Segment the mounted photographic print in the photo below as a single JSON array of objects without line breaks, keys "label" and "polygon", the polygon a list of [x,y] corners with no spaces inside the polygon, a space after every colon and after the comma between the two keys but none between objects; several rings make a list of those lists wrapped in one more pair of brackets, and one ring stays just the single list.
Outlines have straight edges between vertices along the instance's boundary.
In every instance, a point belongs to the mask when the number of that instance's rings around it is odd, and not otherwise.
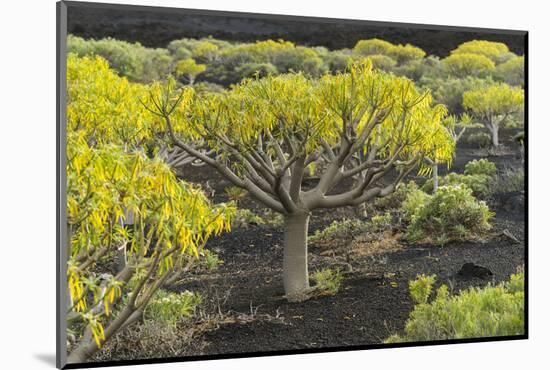
[{"label": "mounted photographic print", "polygon": [[527,32],[321,18],[75,2],[58,2],[58,307],[57,366],[66,368],[305,353],[526,338],[527,217]]}]

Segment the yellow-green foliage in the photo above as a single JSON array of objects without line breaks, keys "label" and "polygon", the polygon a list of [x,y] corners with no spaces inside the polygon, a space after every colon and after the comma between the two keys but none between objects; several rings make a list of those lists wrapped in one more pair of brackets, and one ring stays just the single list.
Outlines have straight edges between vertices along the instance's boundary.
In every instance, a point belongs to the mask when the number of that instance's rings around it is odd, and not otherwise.
[{"label": "yellow-green foliage", "polygon": [[[433,105],[430,94],[418,92],[412,81],[374,70],[368,62],[350,66],[348,72],[335,75],[325,75],[318,80],[310,79],[302,74],[288,74],[244,81],[224,94],[213,94],[197,97],[190,102],[186,101],[182,111],[188,106],[192,111],[191,115],[173,119],[174,124],[184,138],[191,141],[204,137],[225,137],[240,151],[247,151],[256,149],[258,134],[281,136],[287,135],[304,137],[303,150],[307,154],[319,149],[324,141],[330,144],[336,143],[343,124],[342,118],[352,117],[358,133],[382,113],[387,113],[377,130],[373,130],[371,141],[378,135],[383,146],[378,150],[381,156],[391,156],[401,145],[400,140],[405,140],[406,144],[401,154],[402,159],[418,157],[427,152],[434,153],[439,162],[451,161],[455,144],[441,123],[446,111],[443,105]],[[159,84],[152,84],[153,95],[167,95],[177,99],[178,94],[173,84],[167,87]],[[223,140],[211,139],[208,144],[212,149],[223,151]]]},{"label": "yellow-green foliage", "polygon": [[423,274],[417,276],[416,280],[409,282],[409,290],[411,297],[416,304],[423,304],[427,303],[431,292],[432,292],[432,287],[437,277],[434,275],[427,276]]},{"label": "yellow-green foliage", "polygon": [[387,41],[382,40],[378,39],[369,39],[367,40],[359,40],[356,44],[353,50],[357,53],[363,55],[374,55],[378,54],[387,55],[391,49],[395,47],[395,45]]},{"label": "yellow-green foliage", "polygon": [[449,76],[445,78],[437,78],[421,77],[419,84],[421,87],[430,89],[431,92],[436,103],[440,103],[445,105],[452,114],[457,114],[463,110],[463,95],[465,91],[467,91],[483,87],[493,82],[492,80],[479,78],[472,76],[467,76],[463,78]]},{"label": "yellow-green foliage", "polygon": [[369,232],[371,229],[371,225],[367,222],[356,219],[342,219],[344,220],[334,221],[328,226],[322,230],[318,230],[311,236],[307,239],[312,243],[327,244],[335,241],[340,242],[350,241],[356,236]]},{"label": "yellow-green foliage", "polygon": [[433,278],[422,276],[417,280],[410,283],[410,292],[416,304],[405,326],[403,335],[393,335],[384,342],[391,343],[418,341],[426,341],[520,335],[524,334],[525,327],[524,318],[524,273],[518,273],[511,276],[509,281],[495,286],[490,285],[483,288],[470,288],[454,296],[450,296],[446,284],[437,289],[434,300],[428,303],[428,298],[432,290]]},{"label": "yellow-green foliage", "polygon": [[372,62],[373,68],[389,71],[397,64],[396,60],[395,60],[388,56],[380,54],[372,54],[374,55],[369,55],[367,58]]},{"label": "yellow-green foliage", "polygon": [[460,45],[455,49],[451,51],[451,55],[464,54],[475,54],[484,56],[490,59],[497,64],[505,61],[509,59],[514,57],[514,54],[509,51],[508,47],[504,43],[488,41],[484,40],[473,40],[464,43]]},{"label": "yellow-green foliage", "polygon": [[410,44],[402,45],[395,45],[386,41],[378,39],[369,39],[367,40],[359,40],[354,47],[354,52],[362,56],[383,55],[390,57],[395,60],[399,65],[413,60],[422,58],[427,54],[423,50]]},{"label": "yellow-green foliage", "polygon": [[494,215],[483,201],[478,201],[472,194],[472,190],[462,184],[457,186],[440,186],[433,196],[420,191],[411,193],[405,202],[403,206],[409,221],[407,232],[408,239],[415,242],[422,241],[443,244],[450,240],[459,240],[479,237],[488,231],[491,227],[489,221]]},{"label": "yellow-green foliage", "polygon": [[144,319],[147,321],[155,321],[164,325],[175,327],[178,322],[184,318],[190,317],[194,312],[196,308],[202,301],[200,294],[187,291],[179,293],[170,292],[160,289],[154,295],[148,305],[144,313]]},{"label": "yellow-green foliage", "polygon": [[485,175],[491,177],[496,176],[496,164],[486,159],[474,159],[466,164],[464,172],[465,175]]},{"label": "yellow-green foliage", "polygon": [[463,98],[463,104],[465,108],[470,110],[478,117],[485,122],[497,124],[508,117],[523,110],[524,100],[524,92],[522,88],[510,86],[504,83],[497,83],[489,86],[476,89],[465,92]]},{"label": "yellow-green foliage", "polygon": [[398,64],[406,63],[410,61],[424,58],[426,56],[426,52],[420,48],[414,46],[409,44],[404,45],[397,45],[390,49],[388,53],[392,57],[396,60]]},{"label": "yellow-green foliage", "polygon": [[124,41],[108,38],[97,40],[92,39],[86,40],[75,36],[69,35],[67,39],[67,49],[68,53],[74,53],[81,57],[86,56],[100,56],[106,59],[112,68],[120,74],[129,78],[135,81],[142,81],[146,82],[160,79],[166,76],[170,71],[173,59],[167,49],[159,49],[147,48],[138,43],[129,43]]},{"label": "yellow-green foliage", "polygon": [[[447,175],[439,178],[439,186],[454,186],[463,185],[470,189],[474,196],[482,198],[491,192],[492,177],[484,174],[459,174],[452,172]],[[422,191],[429,193],[433,193],[433,179],[428,179],[421,187]]]},{"label": "yellow-green foliage", "polygon": [[383,209],[395,209],[399,208],[411,192],[418,190],[417,184],[413,181],[409,181],[408,183],[400,183],[394,192],[385,197],[379,198],[375,200],[375,207]]},{"label": "yellow-green foliage", "polygon": [[112,143],[125,146],[129,148],[135,148],[147,141],[152,135],[152,127],[157,120],[154,115],[145,109],[139,100],[145,98],[147,90],[144,85],[129,82],[126,78],[120,77],[110,68],[106,60],[100,57],[79,57],[74,54],[69,54],[67,62],[67,90],[68,95],[67,116],[67,132],[77,132],[81,133],[90,140],[97,143]]},{"label": "yellow-green foliage", "polygon": [[[155,267],[146,285],[153,284],[182,263],[189,255],[197,257],[200,250],[210,235],[217,234],[228,229],[233,209],[224,205],[213,207],[199,188],[178,181],[170,168],[162,161],[149,159],[141,152],[128,153],[114,144],[102,144],[90,148],[83,134],[69,133],[67,148],[67,214],[70,237],[68,268],[68,284],[71,301],[75,302],[72,310],[89,323],[97,327],[95,338],[98,343],[103,339],[100,319],[90,310],[99,304],[105,305],[105,314],[109,316],[109,305],[132,290],[125,287],[125,281],[113,277],[106,295],[85,295],[89,291],[96,291],[97,285],[94,281],[96,264],[100,257],[108,258],[114,255],[117,249],[125,245],[129,259],[133,260],[133,270],[130,276],[139,269]],[[129,230],[121,224],[129,213],[133,214],[133,227]],[[152,255],[147,254],[150,247],[154,250]],[[151,246],[153,237],[156,242]]]},{"label": "yellow-green foliage", "polygon": [[485,56],[480,54],[466,53],[454,53],[442,60],[444,66],[448,72],[452,75],[460,78],[464,78],[468,76],[486,76],[495,69],[495,64],[492,60]]},{"label": "yellow-green foliage", "polygon": [[524,73],[525,61],[523,55],[518,57],[514,57],[496,67],[495,76],[499,79],[510,85],[520,86],[523,87],[524,85]]},{"label": "yellow-green foliage", "polygon": [[[213,206],[199,188],[177,180],[173,171],[164,161],[147,157],[139,146],[151,138],[150,125],[155,124],[153,115],[144,109],[139,99],[146,90],[144,86],[130,83],[110,70],[105,60],[99,57],[79,58],[71,54],[68,58],[67,87],[68,95],[67,156],[67,217],[69,234],[67,279],[71,305],[70,316],[79,318],[88,324],[98,346],[106,339],[103,326],[114,315],[110,307],[119,300],[133,299],[136,308],[144,308],[150,297],[159,287],[165,277],[191,258],[197,258],[208,237],[229,229],[234,208],[225,204]],[[111,265],[115,254],[125,248],[129,264],[115,277],[113,272],[101,274],[103,283],[99,279],[99,271],[105,271],[104,264]],[[123,225],[130,215],[133,220],[130,227]],[[100,294],[102,284],[106,289],[105,294]],[[117,313],[125,307],[117,305]],[[128,284],[131,279],[138,283]]]},{"label": "yellow-green foliage", "polygon": [[343,279],[343,275],[341,273],[338,269],[335,270],[328,268],[325,269],[314,271],[313,278],[316,283],[315,287],[320,291],[328,295],[334,295],[340,290]]},{"label": "yellow-green foliage", "polygon": [[183,59],[178,61],[175,67],[175,75],[178,77],[182,77],[186,78],[188,82],[193,83],[195,78],[200,74],[206,70],[206,65],[202,64],[197,64],[194,59],[189,58],[187,59]]}]

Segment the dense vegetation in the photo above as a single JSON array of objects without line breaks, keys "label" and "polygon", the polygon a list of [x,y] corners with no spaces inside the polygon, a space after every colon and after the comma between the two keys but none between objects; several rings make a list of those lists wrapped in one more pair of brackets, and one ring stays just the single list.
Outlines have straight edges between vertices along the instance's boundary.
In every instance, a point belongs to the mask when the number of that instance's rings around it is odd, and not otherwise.
[{"label": "dense vegetation", "polygon": [[[170,285],[192,270],[209,271],[224,263],[215,252],[204,248],[210,236],[260,225],[284,229],[283,278],[286,299],[299,302],[314,296],[338,295],[346,278],[340,267],[317,269],[311,276],[308,269],[308,239],[315,248],[338,249],[333,246],[394,243],[446,245],[453,241],[490,239],[494,214],[489,201],[495,192],[523,191],[523,170],[498,171],[495,163],[485,159],[469,161],[461,173],[438,174],[439,166],[451,166],[459,139],[478,147],[499,146],[499,128],[522,126],[524,60],[499,43],[476,40],[462,44],[441,60],[410,44],[396,45],[380,39],[360,40],[353,49],[331,50],[321,47],[304,47],[280,39],[241,44],[211,38],[174,40],[165,48],[152,49],[113,39],[91,40],[68,36],[67,176],[69,361],[85,362],[111,338],[138,321],[145,331],[161,328],[172,337],[182,319],[191,317],[203,300],[198,292],[173,292]],[[411,295],[417,304],[402,337],[391,337],[388,342],[518,334],[523,326],[523,274],[517,274],[506,284],[451,295],[445,285],[439,288],[435,299],[428,304],[434,280],[425,276],[411,283]],[[224,188],[223,202],[215,204],[205,191],[208,186],[182,181],[177,177],[194,165],[214,170],[231,185]],[[338,220],[308,236],[309,219],[316,210],[355,207],[360,217]],[[462,315],[489,317],[500,317],[486,327],[475,320],[464,321]],[[242,205],[252,198],[261,208],[250,209]],[[468,132],[482,127],[488,132]],[[417,180],[403,183],[412,174]],[[317,283],[310,288],[310,277]],[[456,326],[459,321],[469,328]]]}]

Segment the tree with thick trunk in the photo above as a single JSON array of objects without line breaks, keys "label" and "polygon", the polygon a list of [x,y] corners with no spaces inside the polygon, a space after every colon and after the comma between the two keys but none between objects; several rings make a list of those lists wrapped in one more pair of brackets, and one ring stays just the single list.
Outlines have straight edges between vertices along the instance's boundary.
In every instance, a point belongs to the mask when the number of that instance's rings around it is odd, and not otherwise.
[{"label": "tree with thick trunk", "polygon": [[[418,165],[425,167],[423,160],[427,153],[438,152],[441,160],[451,160],[453,147],[446,141],[441,142],[436,139],[446,132],[441,122],[447,110],[441,105],[432,106],[431,94],[418,92],[412,81],[374,70],[368,62],[350,66],[347,72],[312,80],[298,73],[247,80],[222,94],[201,95],[198,99],[182,99],[188,95],[188,90],[176,91],[174,82],[152,85],[146,108],[163,119],[169,145],[180,148],[215,169],[234,185],[246,189],[258,202],[284,215],[285,235],[283,277],[287,297],[291,299],[301,296],[309,290],[307,262],[307,233],[309,217],[314,209],[356,206],[391,193],[399,182]],[[318,182],[314,187],[305,188],[302,183],[308,167],[313,161],[324,161],[324,166]],[[188,145],[195,140],[204,140],[216,155],[207,155]],[[354,180],[349,188],[341,189],[347,178]],[[391,182],[388,175],[393,172]]]},{"label": "tree with thick trunk", "polygon": [[498,83],[489,86],[464,92],[463,103],[465,108],[470,110],[482,123],[490,133],[493,147],[498,149],[499,143],[499,130],[502,126],[515,118],[518,119],[517,115],[523,111],[524,107],[524,92],[522,88],[510,86],[504,83]]}]

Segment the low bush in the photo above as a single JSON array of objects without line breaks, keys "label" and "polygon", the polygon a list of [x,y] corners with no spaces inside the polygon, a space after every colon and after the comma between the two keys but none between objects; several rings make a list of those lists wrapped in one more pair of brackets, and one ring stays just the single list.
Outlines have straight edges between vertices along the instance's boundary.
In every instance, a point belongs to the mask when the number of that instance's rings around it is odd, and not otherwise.
[{"label": "low bush", "polygon": [[[453,186],[464,185],[472,190],[473,195],[477,197],[484,197],[491,192],[491,183],[492,177],[480,174],[472,175],[465,175],[452,172],[443,177],[439,177],[439,186]],[[422,191],[429,193],[433,193],[433,179],[430,178],[425,182],[421,188]]]},{"label": "low bush", "polygon": [[388,229],[391,227],[393,219],[392,214],[388,212],[384,213],[386,214],[380,215],[376,215],[371,218],[370,222],[371,230],[380,232]]},{"label": "low bush", "polygon": [[356,219],[344,219],[342,220],[332,222],[329,226],[322,230],[317,230],[313,235],[309,237],[309,242],[320,244],[329,244],[335,241],[346,243],[351,241],[355,236],[366,233],[371,229],[371,223]]},{"label": "low bush", "polygon": [[524,273],[519,273],[511,276],[508,282],[494,286],[490,285],[483,288],[471,288],[461,292],[457,295],[451,296],[446,285],[442,285],[437,289],[434,300],[428,303],[434,281],[433,277],[420,276],[416,281],[411,282],[409,286],[411,295],[416,304],[405,326],[404,335],[394,335],[385,340],[386,343],[392,343],[416,341],[424,341],[518,335],[524,334]]},{"label": "low bush", "polygon": [[[429,89],[432,93],[435,102],[444,104],[452,114],[461,114],[464,110],[462,105],[464,92],[485,86],[493,82],[490,78],[486,79],[479,78],[469,75],[464,78],[459,78],[448,76],[444,78],[436,76],[432,77],[428,74],[425,73],[419,80],[419,85],[423,88]],[[437,67],[429,68],[427,69],[432,71],[435,70],[440,71],[439,76],[443,73],[439,70],[443,70],[442,63],[438,63]]]},{"label": "low bush", "polygon": [[472,145],[478,146],[480,148],[486,148],[490,146],[491,146],[491,137],[488,133],[482,132],[477,132],[479,133],[474,133],[468,136],[465,141],[469,144]]},{"label": "low bush", "polygon": [[492,177],[496,175],[496,164],[486,159],[480,159],[478,160],[474,159],[466,164],[464,172],[465,175],[483,175],[487,176]]},{"label": "low bush", "polygon": [[450,240],[462,240],[475,238],[481,236],[491,228],[489,221],[494,215],[483,201],[478,201],[472,194],[472,190],[463,184],[456,186],[440,186],[434,195],[421,194],[417,191],[410,195],[404,203],[404,207],[409,223],[407,230],[407,238],[414,242],[423,241],[441,245]]},{"label": "low bush", "polygon": [[394,192],[384,197],[378,198],[375,200],[374,204],[376,208],[384,210],[389,209],[396,209],[400,208],[403,202],[408,196],[410,194],[418,189],[417,185],[414,181],[410,181],[407,183],[402,183],[398,184]]},{"label": "low bush", "polygon": [[343,279],[343,275],[341,273],[339,269],[334,270],[329,268],[325,268],[327,269],[317,270],[313,275],[313,279],[315,280],[316,286],[315,284],[316,289],[325,294],[330,295],[334,295],[340,290]]},{"label": "low bush", "polygon": [[161,289],[157,291],[144,312],[144,321],[155,321],[170,326],[175,327],[178,321],[182,319],[191,317],[197,306],[201,303],[202,299],[200,294],[187,291],[176,293],[166,291]]}]

